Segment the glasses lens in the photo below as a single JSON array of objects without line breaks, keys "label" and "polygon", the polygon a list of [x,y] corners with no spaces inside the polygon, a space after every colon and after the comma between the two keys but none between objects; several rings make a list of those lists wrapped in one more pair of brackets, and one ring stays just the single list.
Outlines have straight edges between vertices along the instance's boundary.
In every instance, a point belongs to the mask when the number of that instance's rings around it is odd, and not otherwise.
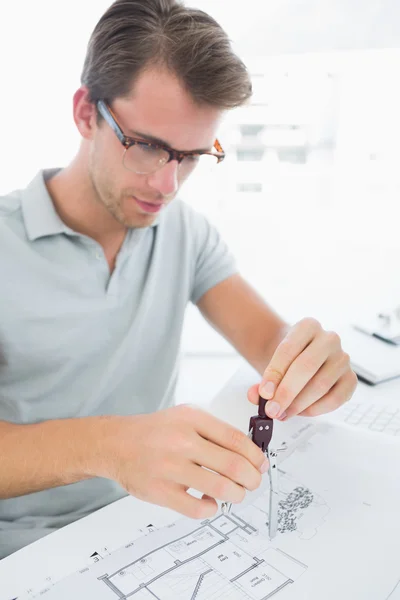
[{"label": "glasses lens", "polygon": [[214,155],[208,154],[205,154],[197,156],[188,156],[183,159],[181,163],[181,169],[182,173],[186,176],[192,172],[195,168],[206,174],[210,172],[215,168],[218,163],[218,157]]},{"label": "glasses lens", "polygon": [[[154,172],[161,168],[168,162],[169,158],[168,152],[153,145],[139,142],[126,149],[124,155],[124,166],[129,170],[139,174],[149,174]],[[204,174],[208,173],[213,170],[218,163],[218,157],[211,154],[205,154],[203,155],[189,155],[182,160],[180,164],[180,171],[183,177],[186,177],[198,166]]]},{"label": "glasses lens", "polygon": [[169,158],[169,154],[165,150],[157,148],[157,147],[143,143],[137,143],[127,148],[124,154],[124,165],[127,169],[140,174],[148,174],[154,172],[165,164],[166,164]]}]

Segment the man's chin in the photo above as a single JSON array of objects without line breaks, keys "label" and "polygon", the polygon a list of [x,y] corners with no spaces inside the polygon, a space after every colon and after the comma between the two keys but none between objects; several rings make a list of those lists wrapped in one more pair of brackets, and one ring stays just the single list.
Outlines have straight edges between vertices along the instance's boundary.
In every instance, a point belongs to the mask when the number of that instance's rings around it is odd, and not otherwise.
[{"label": "man's chin", "polygon": [[140,214],[141,215],[129,216],[125,216],[121,219],[117,219],[121,224],[128,228],[141,228],[150,227],[158,219],[158,215]]}]

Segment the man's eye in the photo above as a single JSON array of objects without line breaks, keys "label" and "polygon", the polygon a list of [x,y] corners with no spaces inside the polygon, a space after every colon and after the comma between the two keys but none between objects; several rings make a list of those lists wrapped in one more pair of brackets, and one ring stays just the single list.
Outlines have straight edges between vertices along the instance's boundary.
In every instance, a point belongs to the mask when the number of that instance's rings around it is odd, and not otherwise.
[{"label": "man's eye", "polygon": [[144,143],[138,143],[138,145],[142,151],[146,152],[147,153],[154,153],[158,152],[158,149],[153,146],[148,145]]}]

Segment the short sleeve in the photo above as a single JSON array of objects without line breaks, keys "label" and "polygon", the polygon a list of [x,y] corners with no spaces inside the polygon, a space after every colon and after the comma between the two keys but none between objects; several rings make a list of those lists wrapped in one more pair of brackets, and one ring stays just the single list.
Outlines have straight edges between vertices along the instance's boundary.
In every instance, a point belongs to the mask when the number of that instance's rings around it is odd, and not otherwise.
[{"label": "short sleeve", "polygon": [[195,238],[195,254],[193,283],[191,296],[191,300],[195,305],[207,291],[219,283],[238,272],[237,264],[235,259],[217,229],[201,214],[193,211]]}]

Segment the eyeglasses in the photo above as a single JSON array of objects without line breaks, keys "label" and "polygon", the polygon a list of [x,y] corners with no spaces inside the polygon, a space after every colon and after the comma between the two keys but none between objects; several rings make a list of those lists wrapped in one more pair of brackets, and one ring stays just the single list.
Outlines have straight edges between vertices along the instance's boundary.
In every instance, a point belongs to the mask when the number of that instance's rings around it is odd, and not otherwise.
[{"label": "eyeglasses", "polygon": [[123,157],[123,163],[125,168],[137,174],[149,174],[153,173],[171,161],[176,160],[180,166],[180,171],[184,177],[189,175],[200,162],[212,167],[224,160],[225,154],[218,140],[215,141],[213,151],[205,152],[178,151],[166,145],[153,143],[140,138],[126,136],[123,132],[115,116],[110,108],[102,99],[97,102],[97,108],[99,112],[113,130],[125,149]]}]

